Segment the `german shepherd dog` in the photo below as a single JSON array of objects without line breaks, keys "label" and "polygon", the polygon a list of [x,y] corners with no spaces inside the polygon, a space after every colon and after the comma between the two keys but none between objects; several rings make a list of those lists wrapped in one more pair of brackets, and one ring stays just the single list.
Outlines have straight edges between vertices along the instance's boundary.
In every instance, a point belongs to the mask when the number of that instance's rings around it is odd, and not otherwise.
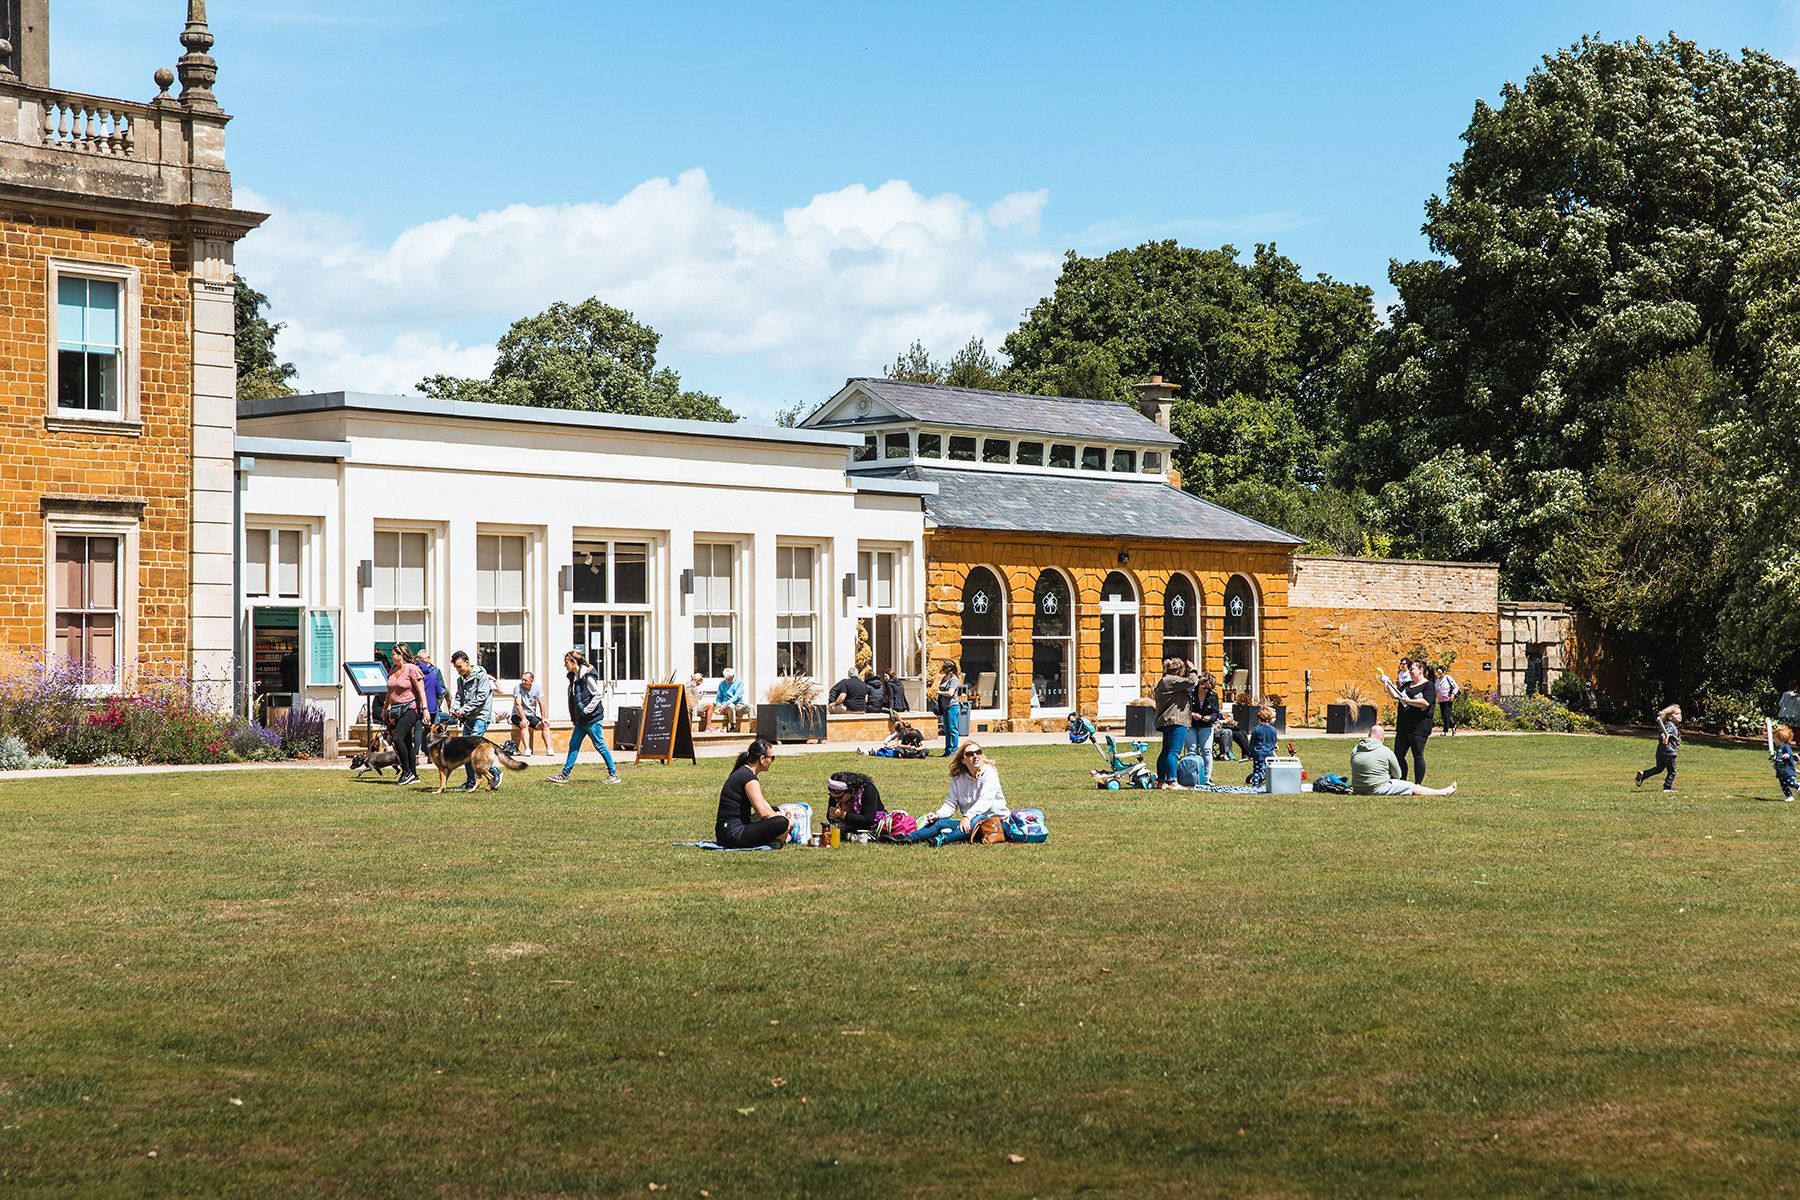
[{"label": "german shepherd dog", "polygon": [[496,762],[509,771],[524,771],[528,767],[499,745],[483,737],[463,735],[456,732],[457,726],[449,722],[441,722],[431,727],[425,741],[426,754],[439,771],[439,784],[434,794],[440,794],[445,791],[451,772],[460,767],[473,766],[479,778],[487,777],[489,791],[498,790],[498,781],[488,772]]}]

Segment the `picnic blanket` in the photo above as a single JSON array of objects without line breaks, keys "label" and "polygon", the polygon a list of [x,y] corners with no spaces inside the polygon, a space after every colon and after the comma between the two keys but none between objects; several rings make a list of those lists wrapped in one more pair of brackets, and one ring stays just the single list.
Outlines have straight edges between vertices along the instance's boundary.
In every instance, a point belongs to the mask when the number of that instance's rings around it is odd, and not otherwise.
[{"label": "picnic blanket", "polygon": [[698,848],[704,850],[727,852],[771,851],[779,848],[775,845],[769,844],[750,847],[742,847],[736,848],[726,847],[714,841],[695,841],[691,842],[677,842],[672,844],[678,847]]},{"label": "picnic blanket", "polygon": [[1263,794],[1263,787],[1244,784],[1201,784],[1195,786],[1192,790],[1215,793],[1230,794],[1258,795]]}]

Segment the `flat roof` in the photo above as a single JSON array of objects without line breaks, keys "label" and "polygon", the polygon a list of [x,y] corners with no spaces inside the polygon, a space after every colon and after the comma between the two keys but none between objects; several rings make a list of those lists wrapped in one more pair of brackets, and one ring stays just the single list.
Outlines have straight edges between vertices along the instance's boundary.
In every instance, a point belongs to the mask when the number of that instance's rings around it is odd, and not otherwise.
[{"label": "flat roof", "polygon": [[343,413],[422,416],[448,420],[509,422],[608,431],[767,442],[846,449],[863,445],[861,436],[833,431],[740,423],[645,417],[590,411],[444,400],[419,396],[398,396],[341,391],[240,401],[237,410],[239,419]]}]

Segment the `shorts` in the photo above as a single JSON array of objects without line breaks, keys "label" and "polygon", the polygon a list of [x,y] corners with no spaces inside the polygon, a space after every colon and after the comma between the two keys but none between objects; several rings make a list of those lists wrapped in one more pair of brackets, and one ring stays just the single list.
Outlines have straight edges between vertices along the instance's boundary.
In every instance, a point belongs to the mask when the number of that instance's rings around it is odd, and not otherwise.
[{"label": "shorts", "polygon": [[533,730],[545,727],[546,723],[541,716],[527,716],[514,723],[520,723]]},{"label": "shorts", "polygon": [[1371,794],[1378,795],[1411,795],[1413,791],[1413,784],[1405,780],[1391,780],[1376,787]]}]

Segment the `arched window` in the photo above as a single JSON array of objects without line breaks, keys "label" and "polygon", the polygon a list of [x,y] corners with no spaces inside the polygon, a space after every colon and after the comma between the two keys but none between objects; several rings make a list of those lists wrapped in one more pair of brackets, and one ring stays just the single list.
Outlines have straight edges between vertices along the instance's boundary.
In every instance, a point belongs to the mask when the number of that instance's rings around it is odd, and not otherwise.
[{"label": "arched window", "polygon": [[1071,589],[1065,576],[1057,570],[1046,570],[1039,576],[1034,595],[1032,683],[1032,707],[1039,711],[1069,710],[1073,701],[1074,631],[1074,609]]},{"label": "arched window", "polygon": [[961,664],[964,683],[968,690],[972,707],[985,710],[999,710],[1004,667],[1005,596],[994,572],[979,566],[970,572],[963,590]]},{"label": "arched window", "polygon": [[1164,623],[1163,658],[1182,658],[1199,665],[1202,659],[1200,637],[1199,608],[1197,592],[1191,580],[1186,575],[1176,574],[1171,577],[1165,590],[1164,605]]},{"label": "arched window", "polygon": [[1126,575],[1114,571],[1105,579],[1100,598],[1098,705],[1098,715],[1104,718],[1123,716],[1127,705],[1143,691],[1143,683],[1139,674],[1139,599],[1135,585]]},{"label": "arched window", "polygon": [[1226,589],[1223,640],[1225,680],[1228,686],[1260,697],[1259,642],[1258,609],[1256,592],[1251,582],[1242,576],[1233,576]]}]

